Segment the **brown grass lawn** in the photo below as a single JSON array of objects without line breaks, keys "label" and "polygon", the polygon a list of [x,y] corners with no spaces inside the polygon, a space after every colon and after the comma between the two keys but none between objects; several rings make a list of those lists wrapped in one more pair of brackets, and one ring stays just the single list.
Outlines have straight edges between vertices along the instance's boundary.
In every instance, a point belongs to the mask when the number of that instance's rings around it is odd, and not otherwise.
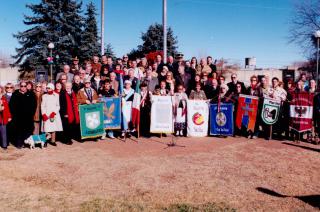
[{"label": "brown grass lawn", "polygon": [[25,149],[19,150],[11,147],[6,151],[0,151],[0,211],[236,211],[315,211],[320,209],[320,147],[304,143],[296,144],[289,142],[254,140],[248,140],[244,138],[178,138],[177,143],[185,147],[177,147],[167,148],[166,142],[171,141],[171,137],[161,138],[154,137],[150,139],[128,140],[124,142],[119,140],[79,143],[69,146],[58,143],[58,147],[49,146],[42,150],[38,148],[34,150]]}]

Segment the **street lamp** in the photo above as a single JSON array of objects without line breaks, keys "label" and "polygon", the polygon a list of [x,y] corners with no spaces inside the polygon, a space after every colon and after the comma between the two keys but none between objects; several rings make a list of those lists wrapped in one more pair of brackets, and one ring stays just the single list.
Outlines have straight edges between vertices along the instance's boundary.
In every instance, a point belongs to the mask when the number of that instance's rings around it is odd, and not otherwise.
[{"label": "street lamp", "polygon": [[317,89],[318,87],[319,81],[318,83],[319,77],[319,53],[320,37],[320,30],[317,30],[314,35],[317,40],[317,61],[316,74],[317,74],[316,79]]},{"label": "street lamp", "polygon": [[[52,59],[52,51],[54,47],[54,43],[52,42],[51,41],[48,45],[48,47],[50,50],[50,58]],[[51,83],[53,80],[52,69],[53,69],[52,65],[52,61],[50,63],[50,71]]]}]

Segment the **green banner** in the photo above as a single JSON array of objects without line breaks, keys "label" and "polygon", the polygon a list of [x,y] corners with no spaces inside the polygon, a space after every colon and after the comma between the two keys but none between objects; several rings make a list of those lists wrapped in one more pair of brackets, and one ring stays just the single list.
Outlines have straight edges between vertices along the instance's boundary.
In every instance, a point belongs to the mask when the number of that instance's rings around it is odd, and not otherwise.
[{"label": "green banner", "polygon": [[99,103],[95,104],[85,105],[80,105],[79,107],[80,117],[80,121],[81,137],[82,139],[99,137],[100,135],[101,137],[104,132],[103,119],[104,119],[103,114],[103,103]]}]

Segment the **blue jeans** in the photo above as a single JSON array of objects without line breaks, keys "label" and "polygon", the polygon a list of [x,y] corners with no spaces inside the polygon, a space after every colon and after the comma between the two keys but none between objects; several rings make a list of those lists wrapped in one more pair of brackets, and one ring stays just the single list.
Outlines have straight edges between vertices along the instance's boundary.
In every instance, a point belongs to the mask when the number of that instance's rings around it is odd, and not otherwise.
[{"label": "blue jeans", "polygon": [[1,142],[0,144],[2,148],[7,148],[8,144],[7,138],[7,134],[6,125],[0,125],[0,136]]}]

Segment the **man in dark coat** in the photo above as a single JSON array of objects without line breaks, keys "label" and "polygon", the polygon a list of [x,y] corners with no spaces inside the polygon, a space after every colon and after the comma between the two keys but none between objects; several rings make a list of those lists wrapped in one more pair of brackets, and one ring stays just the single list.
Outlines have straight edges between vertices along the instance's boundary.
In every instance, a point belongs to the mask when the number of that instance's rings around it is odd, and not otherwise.
[{"label": "man in dark coat", "polygon": [[36,109],[36,100],[35,96],[33,92],[27,92],[27,84],[24,82],[20,82],[20,89],[15,91],[12,96],[9,104],[12,117],[13,128],[15,129],[15,139],[14,145],[18,148],[22,148],[24,144],[24,140],[28,138],[33,133],[34,127],[34,116]]},{"label": "man in dark coat", "polygon": [[204,89],[203,89],[208,99],[218,99],[219,94],[220,90],[220,88],[218,84],[218,81],[216,79],[212,79],[211,83],[212,84],[208,83],[204,86]]},{"label": "man in dark coat", "polygon": [[231,93],[235,93],[237,89],[236,87],[239,82],[241,85],[241,89],[242,91],[246,90],[246,88],[243,82],[238,81],[237,76],[237,74],[233,73],[231,76],[231,82],[227,83],[227,85],[229,88],[229,92]]}]

